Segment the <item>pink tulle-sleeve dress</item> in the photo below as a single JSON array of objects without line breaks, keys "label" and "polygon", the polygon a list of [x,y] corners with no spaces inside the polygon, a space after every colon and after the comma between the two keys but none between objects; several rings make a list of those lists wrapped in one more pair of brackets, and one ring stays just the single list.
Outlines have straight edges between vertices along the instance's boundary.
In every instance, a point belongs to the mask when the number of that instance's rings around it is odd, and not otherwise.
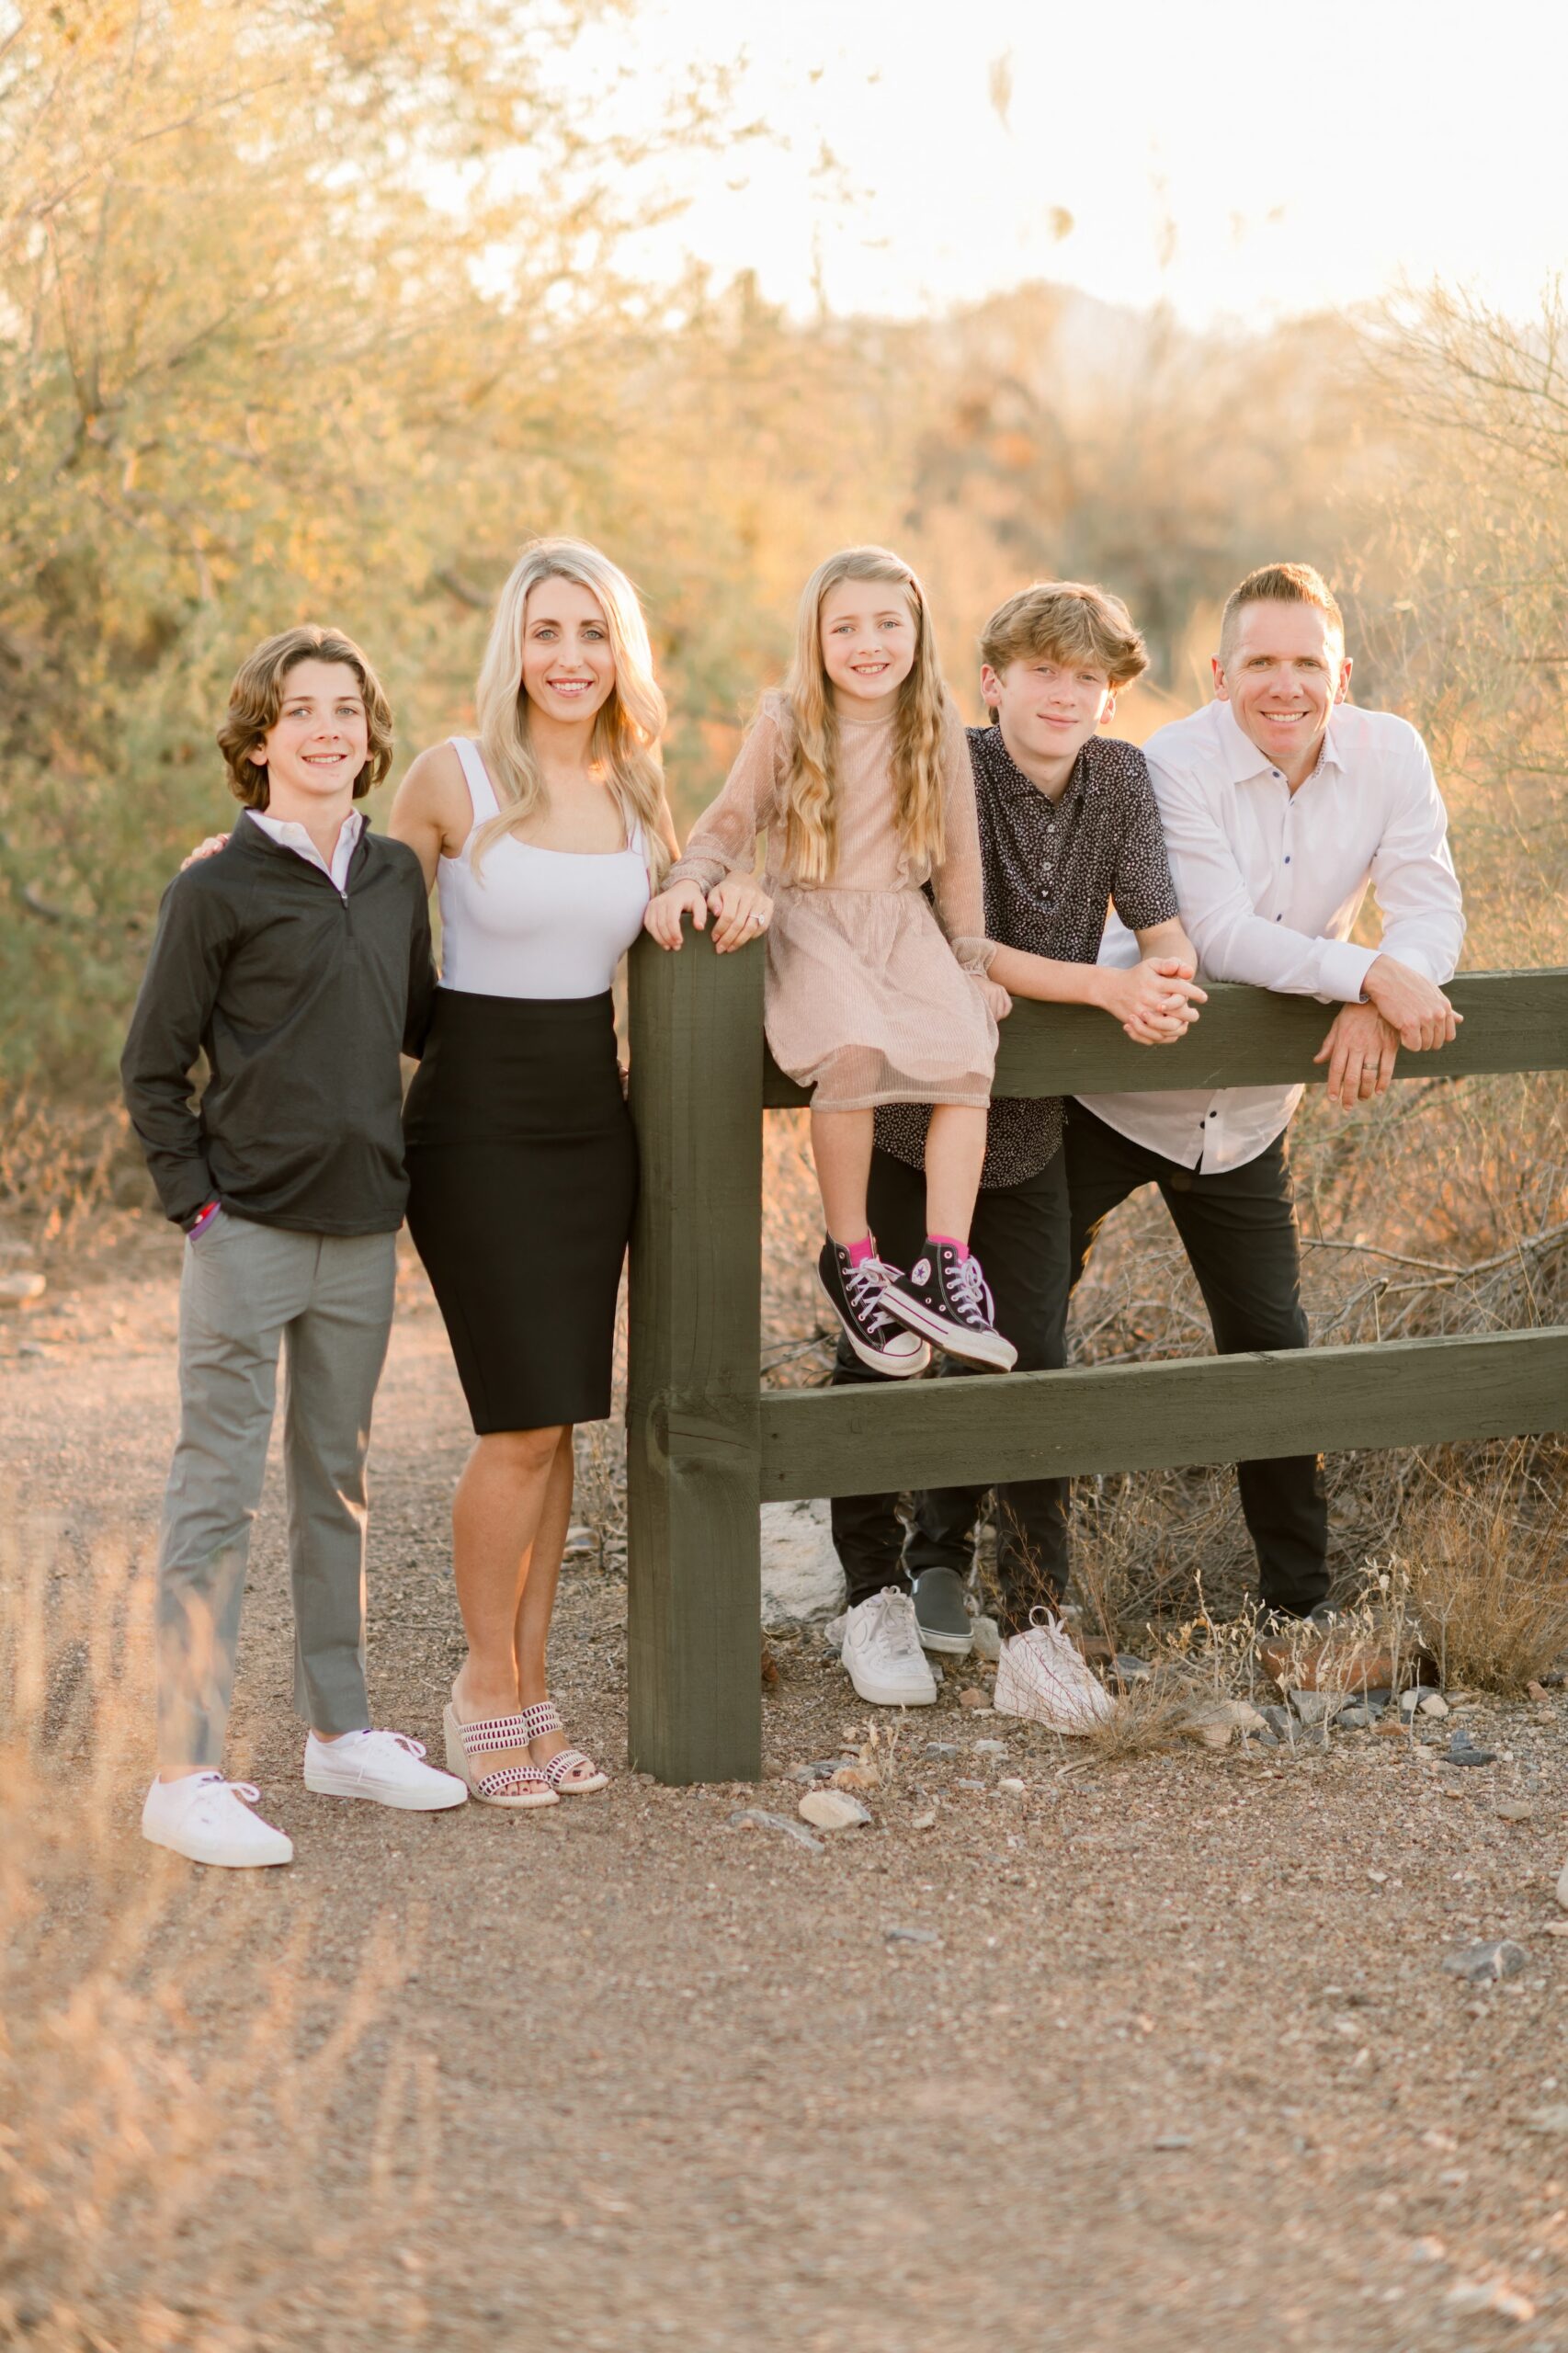
[{"label": "pink tulle-sleeve dress", "polygon": [[[825,885],[799,884],[789,875],[782,792],[790,756],[790,716],[782,696],[769,696],[744,743],[723,790],[698,823],[668,881],[690,881],[708,892],[728,872],[753,870],[757,835],[767,835],[764,882],[775,904],[767,941],[765,1021],[768,1046],[780,1068],[812,1093],[813,1108],[850,1110],[896,1102],[987,1107],[997,1040],[996,1025],[979,983],[995,949],[983,935],[983,886],[973,783],[965,733],[956,713],[949,713],[942,745],[945,850],[938,869],[913,864],[899,840],[892,768],[894,721],[838,719],[837,867]],[[921,886],[931,881],[936,912]]]}]

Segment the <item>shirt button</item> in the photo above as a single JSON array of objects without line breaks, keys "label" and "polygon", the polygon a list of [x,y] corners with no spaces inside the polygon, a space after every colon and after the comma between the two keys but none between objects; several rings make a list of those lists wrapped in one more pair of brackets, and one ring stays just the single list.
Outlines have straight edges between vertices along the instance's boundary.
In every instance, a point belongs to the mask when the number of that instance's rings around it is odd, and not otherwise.
[{"label": "shirt button", "polygon": [[1286,854],[1284,860],[1284,862],[1288,864],[1291,862],[1290,854]]},{"label": "shirt button", "polygon": [[1211,1120],[1217,1118],[1217,1112],[1212,1110],[1206,1116]]}]

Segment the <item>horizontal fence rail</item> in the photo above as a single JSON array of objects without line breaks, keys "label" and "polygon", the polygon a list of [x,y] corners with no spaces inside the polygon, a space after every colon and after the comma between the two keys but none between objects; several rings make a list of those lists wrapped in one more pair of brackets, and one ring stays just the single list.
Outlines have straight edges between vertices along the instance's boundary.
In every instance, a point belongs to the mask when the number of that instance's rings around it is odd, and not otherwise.
[{"label": "horizontal fence rail", "polygon": [[[633,1763],[668,1782],[756,1779],[760,1760],[760,1504],[868,1492],[1536,1434],[1568,1425],[1568,1329],[1557,1328],[1286,1352],[801,1391],[760,1390],[762,1114],[808,1099],[774,1066],[762,1040],[762,944],[721,958],[704,933],[669,955],[644,938],[631,954],[631,1099],[642,1172],[631,1256],[628,1409],[630,1749]],[[1018,1002],[1002,1028],[994,1092],[1017,1097],[1308,1083],[1335,1007],[1232,985],[1212,985],[1200,1020],[1176,1047],[1139,1048],[1101,1011]],[[1452,1046],[1398,1058],[1402,1080],[1568,1069],[1568,970],[1464,975],[1448,992],[1465,1019]]]},{"label": "horizontal fence rail", "polygon": [[[1338,1006],[1313,998],[1276,995],[1236,984],[1206,983],[1209,1000],[1197,1022],[1176,1044],[1152,1048],[1136,1044],[1099,1008],[1017,1001],[1001,1027],[994,1094],[1017,1097],[1204,1089],[1321,1081],[1324,1066],[1312,1063]],[[1433,1052],[1401,1053],[1395,1072],[1400,1079],[1426,1079],[1568,1068],[1568,969],[1470,974],[1455,979],[1445,991],[1464,1019],[1452,1044]],[[766,1108],[793,1108],[809,1102],[809,1094],[785,1076],[768,1055],[763,1082]]]},{"label": "horizontal fence rail", "polygon": [[759,1411],[760,1494],[765,1501],[997,1482],[1535,1434],[1557,1427],[1568,1415],[1568,1327],[1018,1374],[921,1381],[890,1388],[764,1392]]}]

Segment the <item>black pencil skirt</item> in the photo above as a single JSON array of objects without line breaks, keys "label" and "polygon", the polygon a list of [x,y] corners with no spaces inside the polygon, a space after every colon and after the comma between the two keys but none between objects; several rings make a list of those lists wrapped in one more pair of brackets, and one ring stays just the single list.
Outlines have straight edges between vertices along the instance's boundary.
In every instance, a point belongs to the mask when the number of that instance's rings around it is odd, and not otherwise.
[{"label": "black pencil skirt", "polygon": [[445,1321],[475,1431],[480,1435],[594,1420],[610,1414],[616,1299],[635,1204],[637,1170],[634,1131],[619,1085],[611,995],[568,1000],[516,999],[440,989],[423,1061],[406,1097],[404,1129],[410,1190],[407,1221]]}]

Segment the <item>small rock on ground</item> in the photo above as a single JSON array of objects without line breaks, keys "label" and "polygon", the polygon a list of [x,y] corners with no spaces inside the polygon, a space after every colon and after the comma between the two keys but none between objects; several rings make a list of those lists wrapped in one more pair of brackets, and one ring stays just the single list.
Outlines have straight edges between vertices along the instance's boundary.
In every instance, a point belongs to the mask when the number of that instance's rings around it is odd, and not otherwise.
[{"label": "small rock on ground", "polygon": [[799,1800],[798,1811],[802,1820],[824,1831],[837,1831],[869,1824],[873,1817],[861,1801],[845,1790],[829,1788],[810,1790]]},{"label": "small rock on ground", "polygon": [[1452,1766],[1476,1768],[1489,1765],[1494,1761],[1496,1752],[1490,1750],[1474,1747],[1467,1733],[1460,1731],[1452,1734],[1449,1750],[1445,1753],[1444,1761]]},{"label": "small rock on ground", "polygon": [[780,1832],[791,1840],[813,1852],[824,1852],[823,1843],[798,1823],[759,1808],[747,1808],[735,1811],[728,1818],[727,1826],[731,1828],[765,1829]]},{"label": "small rock on ground", "polygon": [[1512,1940],[1505,1939],[1494,1942],[1481,1943],[1451,1951],[1444,1956],[1441,1965],[1444,1972],[1460,1977],[1470,1983],[1486,1983],[1510,1979],[1522,1974],[1528,1957],[1524,1948]]}]

